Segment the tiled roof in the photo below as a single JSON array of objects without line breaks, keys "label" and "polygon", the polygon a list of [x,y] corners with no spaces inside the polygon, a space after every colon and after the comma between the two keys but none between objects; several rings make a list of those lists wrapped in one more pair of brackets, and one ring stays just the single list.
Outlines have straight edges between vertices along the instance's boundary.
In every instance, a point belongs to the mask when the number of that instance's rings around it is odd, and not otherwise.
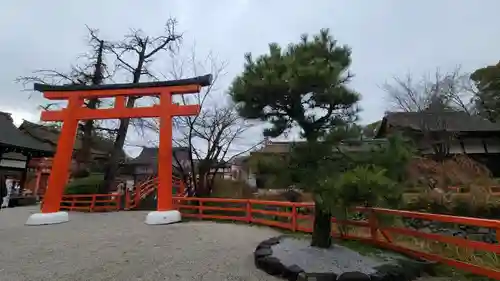
[{"label": "tiled roof", "polygon": [[[386,142],[386,140],[380,139],[365,139],[361,140],[357,139],[348,139],[341,142],[339,147],[347,151],[359,151],[366,150],[374,146],[382,144]],[[293,142],[274,142],[270,141],[259,151],[255,151],[258,153],[288,153],[290,150],[292,145],[296,143],[302,143],[305,141]]]},{"label": "tiled roof", "polygon": [[[125,162],[125,164],[134,165],[156,165],[157,163],[158,157],[158,153],[159,151],[157,147],[143,147],[143,149],[141,152],[137,157]],[[186,150],[189,154],[189,148],[185,147],[173,147],[173,154],[179,153],[179,157],[181,155],[180,152],[186,152]]]},{"label": "tiled roof", "polygon": [[[19,128],[22,131],[26,133],[40,141],[50,145],[53,147],[56,147],[59,140],[60,131],[56,128],[51,127],[33,123],[32,122],[24,121]],[[113,141],[94,136],[92,139],[91,150],[92,155],[100,155],[104,156],[109,155],[113,148]],[[82,146],[82,138],[78,136],[75,141],[74,150],[80,150]],[[122,152],[124,157],[126,155]]]},{"label": "tiled roof", "polygon": [[426,111],[420,112],[390,112],[386,114],[377,133],[377,137],[382,137],[385,133],[385,128],[389,126],[402,128],[406,128],[419,131],[421,130],[440,131],[444,130],[454,132],[500,132],[500,124],[493,123],[479,116],[474,115],[470,115],[465,112],[459,111],[442,111],[440,112]]},{"label": "tiled roof", "polygon": [[36,139],[29,135],[24,133],[20,130],[13,124],[13,120],[10,114],[4,112],[0,112],[0,142],[3,146],[7,146],[36,151],[52,154],[54,150],[51,146]]}]

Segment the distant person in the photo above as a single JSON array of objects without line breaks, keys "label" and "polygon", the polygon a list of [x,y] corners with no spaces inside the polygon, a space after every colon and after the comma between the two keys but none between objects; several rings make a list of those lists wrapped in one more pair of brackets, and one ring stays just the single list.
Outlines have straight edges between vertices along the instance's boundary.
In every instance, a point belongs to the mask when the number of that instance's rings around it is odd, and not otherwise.
[{"label": "distant person", "polygon": [[1,208],[5,208],[9,206],[10,196],[13,190],[14,186],[14,180],[12,177],[8,176],[7,175],[5,182],[6,191],[6,195],[2,198],[2,203]]},{"label": "distant person", "polygon": [[8,192],[6,185],[6,178],[3,176],[1,176],[0,179],[0,201],[2,202],[0,206],[3,208],[3,201],[6,196],[7,196]]}]

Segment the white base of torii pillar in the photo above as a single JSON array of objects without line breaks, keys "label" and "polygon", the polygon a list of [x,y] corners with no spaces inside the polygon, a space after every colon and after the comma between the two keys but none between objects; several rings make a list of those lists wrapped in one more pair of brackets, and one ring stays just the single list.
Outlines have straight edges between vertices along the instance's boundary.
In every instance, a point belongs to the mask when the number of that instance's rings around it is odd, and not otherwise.
[{"label": "white base of torii pillar", "polygon": [[170,210],[166,211],[153,211],[151,212],[146,216],[145,223],[149,225],[160,225],[176,223],[181,221],[181,215],[179,211],[175,210]]},{"label": "white base of torii pillar", "polygon": [[69,221],[69,217],[68,213],[63,211],[58,211],[60,212],[48,213],[36,213],[31,215],[28,219],[25,224],[28,225],[44,225],[57,224],[67,222]]}]

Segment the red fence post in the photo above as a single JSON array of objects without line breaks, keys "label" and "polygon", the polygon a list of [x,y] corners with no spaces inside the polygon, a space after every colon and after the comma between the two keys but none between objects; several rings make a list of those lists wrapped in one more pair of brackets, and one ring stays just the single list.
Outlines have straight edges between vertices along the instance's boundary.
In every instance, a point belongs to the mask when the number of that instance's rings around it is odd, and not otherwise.
[{"label": "red fence post", "polygon": [[119,192],[115,197],[115,201],[116,209],[117,211],[121,210],[121,196],[122,196]]},{"label": "red fence post", "polygon": [[246,203],[246,221],[249,223],[253,222],[252,221],[252,209],[250,200],[247,200]]},{"label": "red fence post", "polygon": [[90,208],[90,210],[88,211],[92,212],[94,211],[96,199],[96,195],[95,194],[93,195],[92,196]]},{"label": "red fence post", "polygon": [[376,214],[374,210],[370,208],[369,216],[369,220],[371,239],[374,241],[378,240],[378,223]]},{"label": "red fence post", "polygon": [[496,235],[497,243],[500,243],[500,228],[496,228],[498,229],[495,229]]},{"label": "red fence post", "polygon": [[203,216],[203,204],[202,200],[198,199],[198,219],[200,219],[201,220]]},{"label": "red fence post", "polygon": [[125,188],[125,204],[124,208],[127,210],[130,209],[130,192],[128,188]]},{"label": "red fence post", "polygon": [[291,229],[294,233],[297,229],[297,211],[296,204],[294,203],[292,203],[292,221],[291,219],[292,227],[291,225],[292,229]]},{"label": "red fence post", "polygon": [[134,200],[135,206],[139,206],[141,198],[141,186],[139,185],[135,187],[135,193]]}]

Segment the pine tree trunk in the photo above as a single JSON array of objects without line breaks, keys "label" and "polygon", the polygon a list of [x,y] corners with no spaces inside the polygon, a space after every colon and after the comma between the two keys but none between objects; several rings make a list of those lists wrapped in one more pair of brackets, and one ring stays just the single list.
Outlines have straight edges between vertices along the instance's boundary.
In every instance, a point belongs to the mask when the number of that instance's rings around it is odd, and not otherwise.
[{"label": "pine tree trunk", "polygon": [[322,210],[319,205],[315,202],[315,212],[314,225],[312,239],[311,246],[322,248],[329,248],[331,245],[331,213],[327,211]]}]

